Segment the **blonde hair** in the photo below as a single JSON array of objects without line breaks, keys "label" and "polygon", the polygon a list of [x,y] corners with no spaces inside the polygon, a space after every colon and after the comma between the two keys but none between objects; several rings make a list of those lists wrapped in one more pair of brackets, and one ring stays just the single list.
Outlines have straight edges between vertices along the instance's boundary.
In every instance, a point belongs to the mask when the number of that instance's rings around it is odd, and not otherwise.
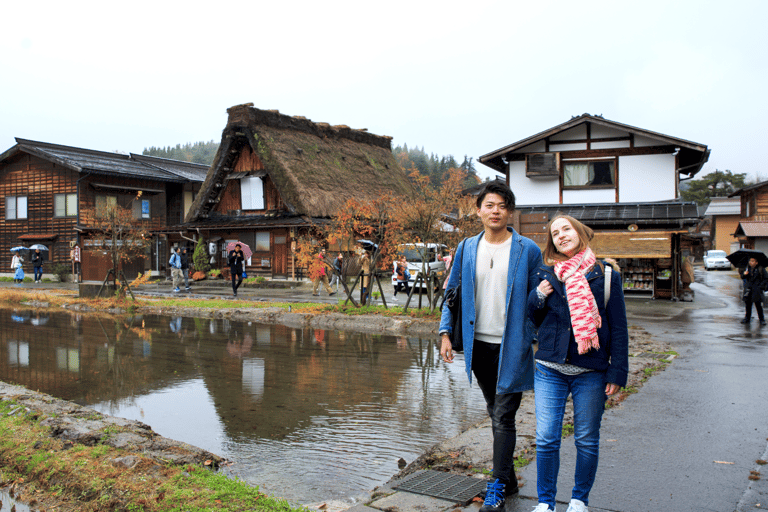
[{"label": "blonde hair", "polygon": [[544,262],[548,265],[553,265],[558,261],[564,261],[570,258],[557,250],[552,237],[551,230],[552,224],[559,219],[564,219],[568,221],[579,236],[579,244],[576,251],[577,253],[589,247],[589,242],[594,236],[593,230],[576,219],[568,215],[560,214],[556,214],[549,222],[547,226],[547,240],[543,255]]}]

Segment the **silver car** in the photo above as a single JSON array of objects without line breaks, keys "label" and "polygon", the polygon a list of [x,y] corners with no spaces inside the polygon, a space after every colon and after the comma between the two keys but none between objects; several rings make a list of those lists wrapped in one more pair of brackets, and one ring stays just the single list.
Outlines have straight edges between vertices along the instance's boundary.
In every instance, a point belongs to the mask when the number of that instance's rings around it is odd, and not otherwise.
[{"label": "silver car", "polygon": [[731,264],[729,260],[727,260],[725,251],[719,250],[710,250],[705,252],[703,260],[704,260],[704,264],[705,270],[715,270],[720,269],[727,270],[731,270]]}]

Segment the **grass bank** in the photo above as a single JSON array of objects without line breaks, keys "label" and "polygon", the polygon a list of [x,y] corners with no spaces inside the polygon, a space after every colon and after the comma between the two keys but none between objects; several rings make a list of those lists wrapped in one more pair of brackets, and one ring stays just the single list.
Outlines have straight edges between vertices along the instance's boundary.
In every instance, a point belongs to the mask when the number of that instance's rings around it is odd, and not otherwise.
[{"label": "grass bank", "polygon": [[[0,403],[0,486],[8,489],[11,495],[40,511],[96,512],[117,510],[134,512],[177,511],[298,511],[306,509],[293,507],[283,500],[267,496],[254,487],[214,472],[204,464],[176,466],[170,464],[160,465],[156,461],[137,454],[102,444],[87,446],[53,438],[49,428],[39,424],[46,418],[11,399],[3,399]],[[126,457],[130,458],[130,464],[125,463]]]}]

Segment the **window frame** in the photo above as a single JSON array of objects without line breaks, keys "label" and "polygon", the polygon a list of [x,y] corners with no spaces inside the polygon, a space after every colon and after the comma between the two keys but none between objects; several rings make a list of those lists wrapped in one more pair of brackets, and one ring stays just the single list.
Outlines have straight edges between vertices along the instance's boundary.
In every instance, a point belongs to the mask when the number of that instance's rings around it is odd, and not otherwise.
[{"label": "window frame", "polygon": [[[609,158],[575,159],[570,159],[562,161],[562,190],[576,190],[593,189],[591,190],[607,189],[612,190],[617,188],[618,174],[618,157],[612,157]],[[612,183],[606,184],[600,184],[594,185],[589,183],[582,185],[565,185],[566,167],[569,165],[587,165],[588,167],[597,163],[607,163],[612,166],[612,170],[611,175]]]},{"label": "window frame", "polygon": [[[53,206],[54,212],[54,218],[63,218],[76,217],[78,208],[77,203],[77,193],[55,193],[54,196]],[[56,203],[58,197],[63,197],[64,201],[64,215],[60,215],[57,213],[58,209]],[[70,197],[74,197],[74,212],[68,212],[69,200]]]},{"label": "window frame", "polygon": [[[28,220],[28,195],[12,195],[10,196],[6,196],[5,207],[5,220]],[[19,208],[18,201],[23,198],[24,200],[24,216],[19,216]],[[8,208],[9,200],[13,200],[14,206],[12,210]],[[11,211],[15,212],[13,217],[9,217],[9,212]]]}]

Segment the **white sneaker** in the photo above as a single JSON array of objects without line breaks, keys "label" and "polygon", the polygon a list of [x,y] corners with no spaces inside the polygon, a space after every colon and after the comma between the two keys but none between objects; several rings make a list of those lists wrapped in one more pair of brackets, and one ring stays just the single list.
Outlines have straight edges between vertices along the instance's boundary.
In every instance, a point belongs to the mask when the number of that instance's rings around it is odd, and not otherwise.
[{"label": "white sneaker", "polygon": [[397,300],[397,296],[394,296],[393,294],[392,299],[393,300]]},{"label": "white sneaker", "polygon": [[569,504],[568,508],[566,512],[588,512],[587,506],[581,501],[576,499],[572,499]]},{"label": "white sneaker", "polygon": [[544,503],[539,503],[533,510],[532,512],[555,512],[553,509],[549,508],[548,504]]}]

